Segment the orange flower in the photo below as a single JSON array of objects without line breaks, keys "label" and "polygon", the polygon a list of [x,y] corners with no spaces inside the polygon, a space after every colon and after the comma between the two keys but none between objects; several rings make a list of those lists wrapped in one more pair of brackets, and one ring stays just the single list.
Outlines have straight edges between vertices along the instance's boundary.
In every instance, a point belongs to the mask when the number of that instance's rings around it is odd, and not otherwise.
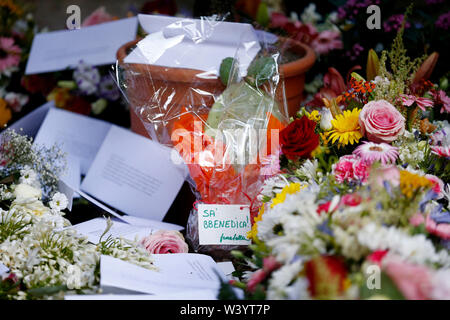
[{"label": "orange flower", "polygon": [[7,106],[7,104],[5,100],[1,98],[0,99],[0,126],[2,127],[6,125],[8,123],[12,116],[12,112],[11,111]]}]

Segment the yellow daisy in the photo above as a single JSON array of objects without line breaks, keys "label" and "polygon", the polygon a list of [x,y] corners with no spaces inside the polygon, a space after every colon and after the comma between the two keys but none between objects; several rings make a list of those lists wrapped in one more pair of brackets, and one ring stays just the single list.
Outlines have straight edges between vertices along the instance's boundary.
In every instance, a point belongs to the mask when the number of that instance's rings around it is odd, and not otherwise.
[{"label": "yellow daisy", "polygon": [[406,197],[411,198],[419,191],[432,187],[432,183],[425,177],[415,174],[405,170],[401,170],[400,173],[400,188],[402,192]]},{"label": "yellow daisy", "polygon": [[281,192],[277,194],[275,198],[272,201],[271,208],[272,208],[276,205],[284,202],[287,194],[294,194],[305,188],[306,188],[306,184],[303,185],[299,183],[290,183],[290,184],[284,187]]},{"label": "yellow daisy", "polygon": [[259,212],[257,217],[255,217],[254,222],[252,226],[250,231],[248,231],[247,236],[247,238],[252,239],[254,242],[257,238],[257,235],[258,231],[257,226],[257,222],[261,221],[264,213],[264,209],[265,205],[264,204],[259,208]]},{"label": "yellow daisy", "polygon": [[345,145],[349,144],[358,143],[362,136],[359,125],[358,120],[361,109],[356,109],[350,110],[345,110],[342,114],[336,115],[335,119],[331,121],[333,129],[328,132],[328,137],[334,144],[337,140],[340,145]]}]

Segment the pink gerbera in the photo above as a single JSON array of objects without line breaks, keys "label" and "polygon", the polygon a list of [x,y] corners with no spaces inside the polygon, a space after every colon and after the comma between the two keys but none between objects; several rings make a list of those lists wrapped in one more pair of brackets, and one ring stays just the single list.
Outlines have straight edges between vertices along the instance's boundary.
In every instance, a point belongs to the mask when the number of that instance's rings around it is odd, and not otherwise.
[{"label": "pink gerbera", "polygon": [[319,54],[326,54],[330,51],[337,49],[342,49],[343,47],[343,43],[340,38],[340,34],[338,31],[326,30],[319,33],[318,37],[314,39],[311,45],[315,51]]},{"label": "pink gerbera", "polygon": [[385,143],[380,143],[368,142],[366,141],[361,145],[356,148],[353,153],[358,156],[363,160],[371,164],[376,161],[380,161],[384,165],[394,163],[398,157],[398,148],[397,148]]},{"label": "pink gerbera", "polygon": [[402,94],[401,97],[403,105],[410,107],[413,103],[416,103],[419,108],[424,111],[427,110],[424,108],[428,107],[432,107],[434,102],[430,99],[421,97],[417,97],[413,95],[408,95]]},{"label": "pink gerbera", "polygon": [[9,68],[19,66],[21,50],[18,46],[14,45],[14,41],[12,38],[0,37],[0,72],[1,72]]},{"label": "pink gerbera", "polygon": [[431,148],[432,152],[440,157],[446,158],[449,159],[450,157],[450,146],[432,146]]}]

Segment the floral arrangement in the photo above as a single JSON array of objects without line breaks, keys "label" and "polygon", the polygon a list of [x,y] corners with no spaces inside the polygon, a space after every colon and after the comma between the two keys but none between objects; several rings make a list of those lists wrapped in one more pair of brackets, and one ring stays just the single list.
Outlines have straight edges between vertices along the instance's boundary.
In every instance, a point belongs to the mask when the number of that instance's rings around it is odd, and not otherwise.
[{"label": "floral arrangement", "polygon": [[2,0],[0,3],[0,126],[4,126],[14,117],[19,117],[23,109],[30,101],[29,95],[25,91],[21,85],[21,75],[23,74],[33,38],[37,30],[33,17],[28,7],[17,4],[13,1],[9,0]]},{"label": "floral arrangement", "polygon": [[383,51],[379,59],[373,50],[369,54],[365,79],[353,72],[348,82],[333,68],[325,78],[325,86],[318,94],[324,108],[303,107],[288,126],[280,132],[281,155],[280,160],[281,172],[266,180],[258,197],[263,203],[248,235],[253,241],[247,252],[234,251],[234,256],[246,265],[234,274],[242,279],[230,283],[243,289],[249,299],[450,299],[450,186],[449,182],[450,166],[450,124],[441,117],[448,117],[450,100],[446,93],[428,79],[435,64],[436,54],[411,60],[407,55],[402,41],[404,21],[390,51]]},{"label": "floral arrangement", "polygon": [[[30,139],[9,130],[3,133],[4,139],[1,146],[2,162],[0,188],[0,261],[9,269],[9,273],[2,275],[0,283],[0,299],[23,299],[62,298],[65,293],[94,293],[99,291],[99,264],[101,255],[110,255],[149,269],[155,269],[149,252],[137,243],[120,238],[109,237],[105,239],[101,237],[100,242],[96,245],[90,243],[73,229],[67,229],[71,224],[63,215],[68,202],[66,196],[55,189],[55,178],[63,169],[63,156],[56,147],[48,149],[33,147]],[[109,219],[105,226],[105,234],[113,224]],[[48,195],[44,198],[44,189]]]}]

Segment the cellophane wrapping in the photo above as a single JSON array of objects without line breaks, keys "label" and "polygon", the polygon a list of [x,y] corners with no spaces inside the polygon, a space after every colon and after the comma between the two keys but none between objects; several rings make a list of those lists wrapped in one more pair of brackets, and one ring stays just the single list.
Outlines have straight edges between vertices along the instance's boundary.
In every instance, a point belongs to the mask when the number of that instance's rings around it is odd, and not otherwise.
[{"label": "cellophane wrapping", "polygon": [[[256,33],[250,26],[241,34],[231,32],[224,35],[227,47],[233,46],[234,55],[212,66],[205,62],[206,70],[193,69],[183,65],[183,57],[190,56],[194,58],[197,52],[215,54],[222,43],[215,46],[221,34],[224,22],[216,17],[205,17],[198,20],[183,19],[165,28],[170,31],[166,38],[180,38],[186,42],[178,54],[173,47],[159,49],[158,55],[168,54],[174,57],[172,66],[144,63],[127,63],[119,55],[117,73],[118,83],[130,105],[133,130],[174,149],[173,161],[183,159],[189,170],[188,180],[197,199],[191,211],[186,230],[186,237],[195,251],[204,253],[225,252],[238,247],[227,245],[199,245],[198,236],[197,203],[218,204],[240,204],[249,206],[252,220],[256,215],[259,205],[257,196],[265,179],[276,172],[279,158],[278,133],[288,122],[284,85],[279,73],[280,51],[278,46],[264,41],[264,33],[255,38]],[[142,61],[153,61],[155,53],[139,45],[145,38],[131,44],[125,54],[141,55]]]}]

